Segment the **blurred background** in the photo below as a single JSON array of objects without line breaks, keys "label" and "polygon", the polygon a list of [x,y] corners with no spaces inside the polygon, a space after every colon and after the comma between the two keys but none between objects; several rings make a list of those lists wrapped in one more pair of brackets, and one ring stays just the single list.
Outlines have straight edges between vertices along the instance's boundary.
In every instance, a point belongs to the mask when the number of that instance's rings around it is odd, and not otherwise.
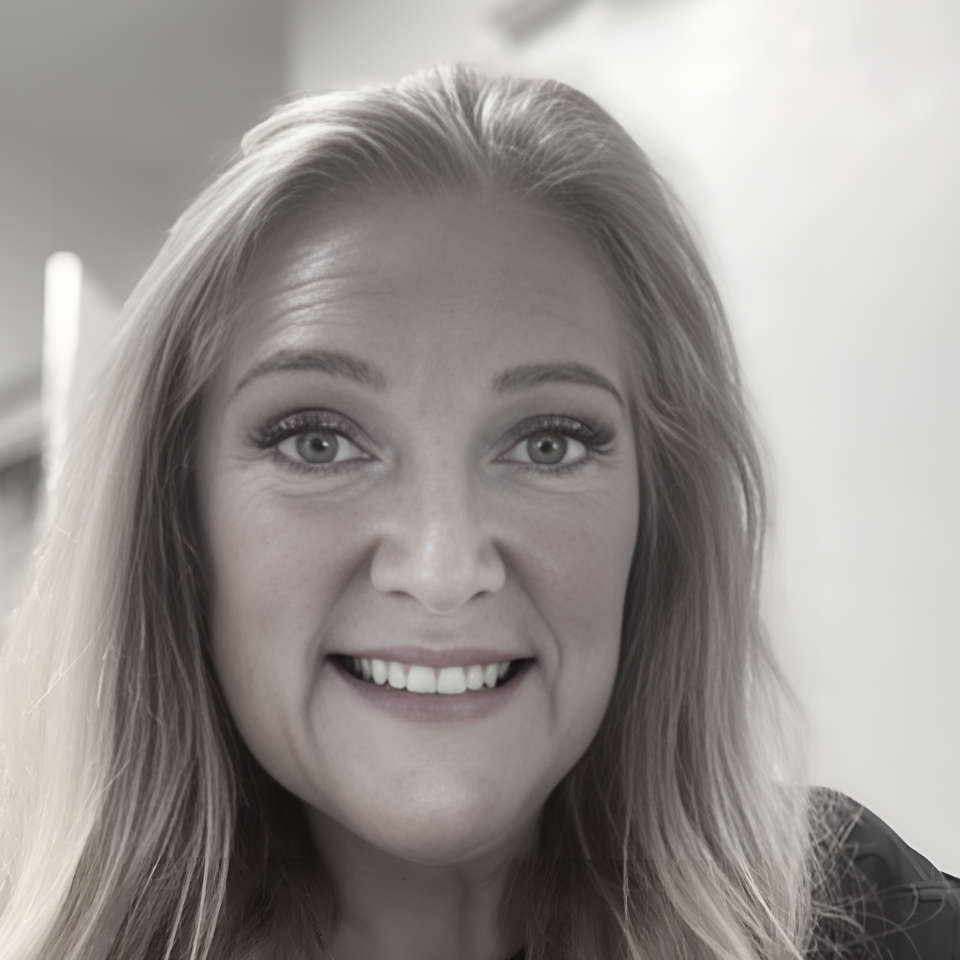
[{"label": "blurred background", "polygon": [[386,81],[441,60],[467,60],[490,70],[558,77],[594,95],[636,136],[688,204],[727,302],[770,458],[776,516],[769,560],[767,603],[771,632],[810,721],[813,779],[860,799],[938,866],[960,875],[960,259],[960,4],[953,0],[217,0],[2,0],[0,24],[0,615],[15,605],[17,572],[29,551],[60,336],[43,336],[65,275],[107,325],[157,251],[177,214],[231,156],[242,134],[280,99],[297,92]]}]

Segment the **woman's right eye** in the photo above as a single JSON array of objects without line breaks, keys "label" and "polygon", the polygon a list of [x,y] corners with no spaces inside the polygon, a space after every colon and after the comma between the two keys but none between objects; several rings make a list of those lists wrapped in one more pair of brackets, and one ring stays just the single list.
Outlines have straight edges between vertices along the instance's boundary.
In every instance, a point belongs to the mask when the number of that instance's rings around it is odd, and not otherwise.
[{"label": "woman's right eye", "polygon": [[319,466],[336,464],[354,460],[368,459],[361,449],[342,433],[331,428],[317,428],[288,436],[276,445],[276,449],[281,455],[298,464]]}]

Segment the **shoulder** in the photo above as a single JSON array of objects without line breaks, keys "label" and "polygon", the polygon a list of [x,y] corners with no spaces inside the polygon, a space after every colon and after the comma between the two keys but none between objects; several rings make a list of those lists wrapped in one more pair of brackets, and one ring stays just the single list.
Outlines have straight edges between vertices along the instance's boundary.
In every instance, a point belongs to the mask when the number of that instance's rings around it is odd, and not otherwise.
[{"label": "shoulder", "polygon": [[811,799],[815,808],[829,807],[844,814],[835,818],[837,856],[834,862],[843,875],[838,878],[846,904],[856,907],[855,916],[876,949],[873,955],[890,960],[960,960],[960,880],[937,869],[930,861],[914,850],[874,813],[843,795],[821,789],[812,791]]}]

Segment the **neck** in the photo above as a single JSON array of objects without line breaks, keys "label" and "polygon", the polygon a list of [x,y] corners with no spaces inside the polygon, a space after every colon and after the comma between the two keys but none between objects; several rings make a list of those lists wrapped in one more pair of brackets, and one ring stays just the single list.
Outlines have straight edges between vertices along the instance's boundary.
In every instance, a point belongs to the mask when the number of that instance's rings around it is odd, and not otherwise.
[{"label": "neck", "polygon": [[335,891],[337,909],[333,930],[327,931],[326,940],[334,960],[509,960],[524,947],[524,916],[514,905],[503,911],[504,895],[518,859],[530,851],[535,835],[535,822],[491,850],[450,863],[432,864],[417,863],[373,846],[322,814],[309,811],[310,825]]}]

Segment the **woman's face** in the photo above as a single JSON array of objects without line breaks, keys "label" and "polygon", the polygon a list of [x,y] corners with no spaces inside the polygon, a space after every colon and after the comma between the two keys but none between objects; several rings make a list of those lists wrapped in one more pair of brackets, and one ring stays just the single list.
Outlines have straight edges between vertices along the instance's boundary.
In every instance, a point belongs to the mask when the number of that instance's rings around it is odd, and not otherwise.
[{"label": "woman's face", "polygon": [[204,407],[197,477],[212,583],[212,640],[216,672],[241,735],[266,771],[303,801],[318,839],[329,831],[420,864],[463,864],[529,839],[544,799],[586,750],[605,712],[617,668],[624,596],[637,527],[638,483],[626,395],[625,349],[614,302],[597,267],[566,226],[525,206],[486,198],[373,201],[299,219],[260,257],[243,291],[238,331]]}]

